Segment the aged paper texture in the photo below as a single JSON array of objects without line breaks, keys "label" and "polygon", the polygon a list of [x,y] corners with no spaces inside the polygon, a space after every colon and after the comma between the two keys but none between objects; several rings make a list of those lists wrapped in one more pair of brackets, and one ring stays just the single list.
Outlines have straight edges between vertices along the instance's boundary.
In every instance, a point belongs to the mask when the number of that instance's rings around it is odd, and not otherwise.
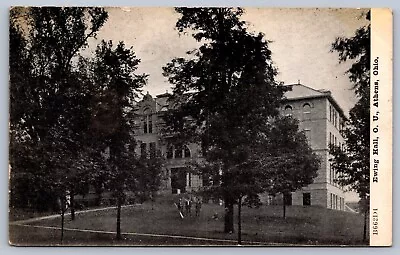
[{"label": "aged paper texture", "polygon": [[390,9],[348,8],[271,8],[73,7],[12,7],[10,11],[10,45],[9,244],[17,246],[358,246],[391,246],[392,241],[392,13]]},{"label": "aged paper texture", "polygon": [[392,116],[393,112],[392,110],[393,64],[393,19],[391,9],[385,9],[373,8],[371,11],[371,167],[371,173],[370,230],[370,246],[390,246],[392,243],[392,128]]}]

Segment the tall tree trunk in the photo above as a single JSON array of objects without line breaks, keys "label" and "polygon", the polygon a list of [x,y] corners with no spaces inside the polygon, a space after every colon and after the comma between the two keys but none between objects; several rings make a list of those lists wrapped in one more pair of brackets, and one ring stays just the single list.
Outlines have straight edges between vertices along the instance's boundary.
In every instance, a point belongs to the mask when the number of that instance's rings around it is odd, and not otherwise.
[{"label": "tall tree trunk", "polygon": [[227,233],[233,233],[234,231],[234,204],[231,198],[227,197],[225,199],[225,207],[224,226],[224,232]]},{"label": "tall tree trunk", "polygon": [[364,215],[364,219],[363,234],[363,241],[366,241],[367,239],[367,216],[368,210],[365,210]]},{"label": "tall tree trunk", "polygon": [[154,193],[155,192],[151,191],[151,198],[152,210],[154,210]]},{"label": "tall tree trunk", "polygon": [[121,232],[121,200],[119,197],[117,200],[117,237],[116,235],[117,240],[121,240],[122,239]]},{"label": "tall tree trunk", "polygon": [[64,222],[65,206],[65,198],[62,198],[61,201],[61,243],[63,243],[64,231]]},{"label": "tall tree trunk", "polygon": [[284,200],[283,202],[283,217],[285,220],[286,216],[286,204]]},{"label": "tall tree trunk", "polygon": [[242,197],[239,197],[238,202],[238,245],[241,245],[242,244],[241,231],[241,209],[242,201]]}]

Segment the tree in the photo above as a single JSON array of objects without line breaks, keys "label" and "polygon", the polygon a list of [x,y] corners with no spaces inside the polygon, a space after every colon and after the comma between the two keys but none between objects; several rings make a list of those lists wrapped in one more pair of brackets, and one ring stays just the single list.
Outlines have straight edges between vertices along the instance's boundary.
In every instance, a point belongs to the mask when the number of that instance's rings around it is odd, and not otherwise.
[{"label": "tree", "polygon": [[119,42],[115,47],[111,41],[107,42],[103,40],[97,47],[93,64],[93,81],[96,85],[98,89],[97,99],[95,101],[94,112],[91,126],[93,139],[99,139],[98,146],[102,151],[107,151],[106,161],[106,165],[103,169],[106,173],[100,176],[107,178],[103,181],[108,190],[112,192],[113,196],[116,200],[117,214],[117,239],[121,240],[121,207],[125,200],[126,196],[126,191],[137,191],[140,186],[140,169],[137,155],[135,153],[136,142],[133,136],[133,121],[135,114],[134,102],[138,97],[138,93],[146,81],[147,74],[135,74],[140,60],[136,56],[132,47],[127,49],[123,42]]},{"label": "tree", "polygon": [[[275,119],[269,134],[267,142],[264,146],[266,150],[261,152],[268,154],[260,158],[263,162],[264,167],[268,173],[268,179],[271,185],[268,189],[268,193],[272,195],[278,194],[287,195],[312,183],[317,174],[320,162],[317,156],[310,147],[304,134],[298,131],[298,121],[289,117],[281,117]],[[283,218],[286,218],[286,200],[283,198]]]},{"label": "tree", "polygon": [[10,47],[11,51],[10,58],[10,163],[12,171],[11,177],[19,176],[18,180],[11,180],[11,184],[22,181],[26,184],[33,184],[29,189],[11,194],[18,197],[25,196],[26,191],[37,198],[27,203],[37,202],[44,206],[54,203],[57,198],[62,200],[61,213],[63,217],[65,197],[68,194],[73,196],[80,183],[76,181],[79,175],[89,167],[83,169],[72,163],[81,161],[82,155],[87,155],[85,143],[86,124],[90,117],[90,113],[86,104],[91,95],[91,87],[86,83],[81,83],[81,77],[74,61],[81,50],[87,46],[88,39],[95,36],[108,17],[107,13],[101,8],[86,8],[31,7],[10,9]]},{"label": "tree", "polygon": [[146,155],[142,155],[138,163],[138,170],[141,172],[138,174],[139,178],[138,182],[139,186],[137,191],[141,193],[141,198],[145,200],[146,199],[150,199],[152,203],[152,211],[154,208],[154,204],[156,193],[159,189],[161,185],[162,180],[165,179],[161,170],[163,166],[164,162],[164,158],[162,156],[160,151],[154,151]]},{"label": "tree", "polygon": [[[332,169],[338,173],[338,177],[336,181],[341,185],[346,186],[358,193],[362,204],[368,205],[370,192],[370,156],[369,158],[370,150],[370,24],[356,30],[355,35],[350,38],[339,37],[332,45],[332,51],[337,51],[339,54],[339,61],[342,62],[350,60],[354,61],[348,72],[350,81],[354,84],[353,88],[357,96],[358,100],[354,107],[349,111],[349,118],[342,134],[345,140],[346,145],[345,150],[336,146],[331,146],[330,151],[333,156],[332,163]],[[364,226],[363,241],[367,238],[366,233],[367,217],[369,210],[369,206],[363,206],[364,210]],[[366,15],[366,19],[370,21],[370,11]]]},{"label": "tree", "polygon": [[210,165],[204,168],[212,170],[217,179],[214,183],[214,193],[225,200],[225,232],[233,232],[233,205],[237,203],[241,204],[242,198],[247,195],[253,195],[255,190],[262,191],[262,184],[259,189],[253,186],[263,179],[263,173],[251,159],[252,144],[254,140],[262,139],[261,135],[266,132],[268,119],[279,114],[278,108],[284,92],[284,87],[274,80],[277,73],[271,62],[271,52],[268,48],[268,42],[264,39],[262,34],[253,34],[248,31],[245,22],[239,20],[243,10],[239,8],[175,8],[181,16],[176,24],[178,31],[182,33],[190,29],[194,38],[198,41],[203,43],[198,49],[188,52],[188,59],[180,58],[175,58],[164,67],[164,74],[174,86],[173,93],[173,99],[176,107],[166,115],[167,133],[175,134],[174,141],[178,143],[193,142],[201,143],[203,157]]}]

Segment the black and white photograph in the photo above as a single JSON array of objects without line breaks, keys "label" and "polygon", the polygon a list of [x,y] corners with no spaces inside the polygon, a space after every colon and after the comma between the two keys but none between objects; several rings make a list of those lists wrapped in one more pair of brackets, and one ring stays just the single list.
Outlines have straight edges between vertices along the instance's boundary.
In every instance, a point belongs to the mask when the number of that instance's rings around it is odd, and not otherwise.
[{"label": "black and white photograph", "polygon": [[[382,105],[391,100],[391,84],[384,84],[380,75],[391,68],[383,66],[389,55],[371,55],[371,25],[379,14],[368,8],[146,7],[52,7],[16,6],[9,9],[9,241],[12,246],[350,246],[391,245],[391,241],[372,242],[373,235],[392,235],[384,222],[384,210],[391,213],[391,169],[386,167],[385,153],[384,123],[391,123],[391,116],[382,117],[385,113]],[[386,207],[373,206],[371,184],[378,183],[386,188],[390,198],[382,195],[380,200]],[[391,19],[391,11],[386,9],[385,15]]]}]

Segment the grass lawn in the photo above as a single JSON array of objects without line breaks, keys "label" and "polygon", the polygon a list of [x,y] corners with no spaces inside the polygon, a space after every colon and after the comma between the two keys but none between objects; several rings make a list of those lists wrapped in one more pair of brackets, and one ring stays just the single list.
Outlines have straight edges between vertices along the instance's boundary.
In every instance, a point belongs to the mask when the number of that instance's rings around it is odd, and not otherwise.
[{"label": "grass lawn", "polygon": [[[288,206],[286,214],[288,218],[282,219],[282,206],[263,206],[257,209],[243,207],[242,220],[242,239],[246,241],[261,242],[265,245],[275,243],[309,245],[362,245],[363,217],[362,215],[314,207]],[[167,203],[156,203],[153,210],[150,203],[131,207],[127,207],[122,210],[121,227],[123,233],[139,233],[186,236],[228,240],[236,240],[237,234],[226,234],[222,232],[224,222],[223,215],[224,211],[223,207],[213,204],[203,204],[200,217],[187,217],[181,219],[174,205]],[[130,235],[124,235],[124,241],[115,241],[115,234],[109,233],[91,233],[72,231],[65,231],[63,245],[235,245],[235,242],[226,242],[207,240],[200,240],[173,238],[163,236],[157,237]],[[10,242],[19,245],[58,245],[60,238],[60,230],[18,226],[10,225]],[[110,231],[116,231],[116,210],[107,210],[78,214],[75,221],[71,221],[70,217],[66,217],[65,228]],[[32,226],[39,226],[60,227],[60,218],[28,223]],[[214,214],[218,214],[218,219],[213,219]]]}]

